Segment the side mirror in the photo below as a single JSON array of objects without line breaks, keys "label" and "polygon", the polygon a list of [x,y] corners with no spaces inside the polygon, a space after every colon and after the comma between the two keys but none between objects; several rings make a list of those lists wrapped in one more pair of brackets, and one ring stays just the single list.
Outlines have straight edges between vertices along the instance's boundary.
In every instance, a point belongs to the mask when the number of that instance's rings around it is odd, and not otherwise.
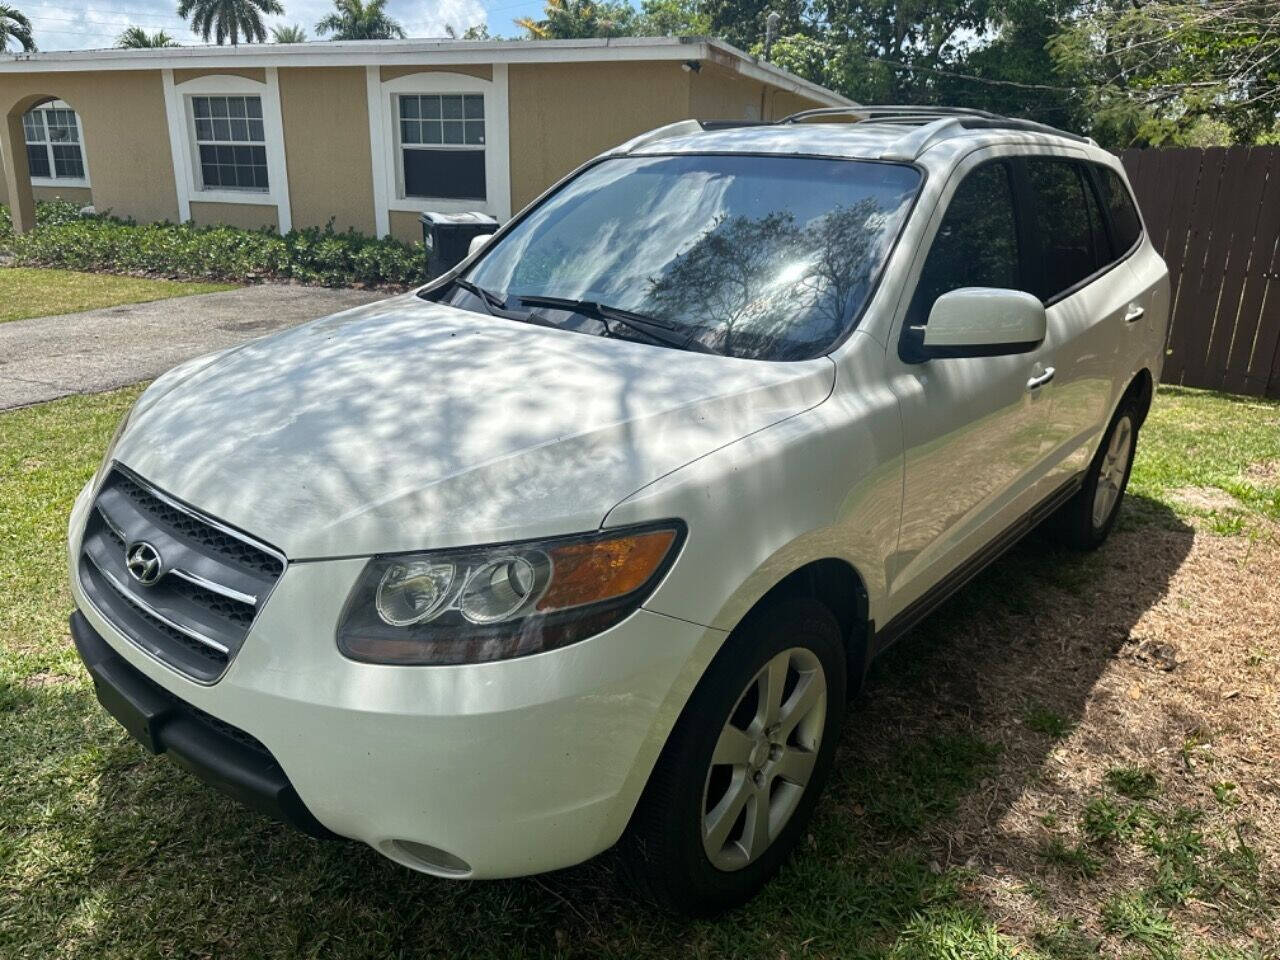
[{"label": "side mirror", "polygon": [[468,257],[474,255],[484,247],[492,238],[494,234],[481,234],[473,237],[469,244],[468,253]]},{"label": "side mirror", "polygon": [[922,348],[924,359],[941,358],[997,356],[1029,352],[1043,342],[1047,331],[1046,310],[1039,299],[1029,293],[1008,289],[970,287],[949,291],[935,301],[924,329]]}]

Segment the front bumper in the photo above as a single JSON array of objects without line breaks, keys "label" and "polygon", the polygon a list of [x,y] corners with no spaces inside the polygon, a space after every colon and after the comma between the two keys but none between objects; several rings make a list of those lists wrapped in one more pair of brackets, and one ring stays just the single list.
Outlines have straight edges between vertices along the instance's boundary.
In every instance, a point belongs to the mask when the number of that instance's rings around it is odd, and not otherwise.
[{"label": "front bumper", "polygon": [[[325,831],[366,842],[388,857],[416,869],[448,876],[510,877],[552,870],[583,861],[611,846],[622,833],[672,725],[725,633],[642,609],[612,629],[566,648],[515,660],[463,666],[403,667],[353,662],[339,654],[332,632],[363,560],[339,560],[290,564],[226,673],[214,684],[195,683],[149,656],[95,609],[78,582],[75,541],[82,524],[79,508],[72,518],[71,588],[80,615],[119,660],[186,708],[244,732],[263,746],[304,809]],[[468,870],[442,869],[413,851],[432,847],[466,863]],[[188,754],[175,748],[172,720],[159,724],[158,743],[180,763]]]},{"label": "front bumper", "polygon": [[303,803],[271,752],[256,739],[191,707],[134,669],[107,644],[78,611],[70,616],[70,631],[76,649],[92,679],[101,705],[139,742],[154,754],[166,754],[178,765],[247,806],[319,838],[333,838],[333,834],[319,823]]}]

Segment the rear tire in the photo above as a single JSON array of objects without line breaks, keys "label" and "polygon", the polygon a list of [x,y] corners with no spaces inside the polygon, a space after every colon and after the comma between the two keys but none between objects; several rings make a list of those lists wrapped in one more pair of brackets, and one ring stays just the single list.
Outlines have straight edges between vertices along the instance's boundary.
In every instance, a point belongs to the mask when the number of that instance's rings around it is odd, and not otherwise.
[{"label": "rear tire", "polygon": [[705,916],[745,902],[778,871],[803,834],[834,759],[845,705],[846,665],[841,630],[830,610],[814,600],[789,600],[767,610],[742,625],[711,664],[682,713],[653,772],[622,843],[623,868],[632,885],[646,897],[684,914]]},{"label": "rear tire", "polygon": [[1114,524],[1126,491],[1136,449],[1139,419],[1135,405],[1126,401],[1116,413],[1090,466],[1080,490],[1051,517],[1046,527],[1053,538],[1064,545],[1077,550],[1094,550],[1105,542]]}]

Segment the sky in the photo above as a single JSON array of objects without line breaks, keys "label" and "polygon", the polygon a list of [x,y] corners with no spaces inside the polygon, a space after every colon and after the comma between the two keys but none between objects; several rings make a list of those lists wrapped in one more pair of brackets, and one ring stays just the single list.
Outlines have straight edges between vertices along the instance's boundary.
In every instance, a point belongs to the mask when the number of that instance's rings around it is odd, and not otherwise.
[{"label": "sky", "polygon": [[[38,48],[44,51],[113,47],[117,36],[128,26],[141,26],[149,32],[162,29],[182,45],[201,42],[176,14],[177,0],[91,0],[82,4],[46,0],[9,0],[31,20]],[[510,36],[518,32],[511,22],[516,16],[541,15],[542,0],[389,0],[387,12],[402,23],[409,37],[444,37],[444,25],[452,25],[460,33],[471,25],[487,24],[492,33]],[[332,0],[282,0],[286,16],[268,18],[268,26],[297,23],[305,28],[309,39],[315,39],[314,24],[332,10]]]}]

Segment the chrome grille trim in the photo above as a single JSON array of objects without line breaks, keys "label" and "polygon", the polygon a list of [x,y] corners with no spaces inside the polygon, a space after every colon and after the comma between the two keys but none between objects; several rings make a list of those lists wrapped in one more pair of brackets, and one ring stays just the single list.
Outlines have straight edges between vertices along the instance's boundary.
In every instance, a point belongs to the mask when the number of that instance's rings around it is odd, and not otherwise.
[{"label": "chrome grille trim", "polygon": [[[279,551],[177,500],[115,463],[97,491],[80,541],[78,580],[93,610],[149,655],[191,679],[206,684],[218,681],[238,652],[287,563]],[[154,548],[163,563],[158,581],[144,584],[128,569],[127,554],[136,544],[144,542]]]},{"label": "chrome grille trim", "polygon": [[119,581],[114,574],[99,565],[98,572],[116,588],[127,600],[147,614],[169,627],[224,655],[229,655],[231,651],[226,645],[203,635],[189,626],[175,622],[145,602],[136,592],[132,591]]}]

